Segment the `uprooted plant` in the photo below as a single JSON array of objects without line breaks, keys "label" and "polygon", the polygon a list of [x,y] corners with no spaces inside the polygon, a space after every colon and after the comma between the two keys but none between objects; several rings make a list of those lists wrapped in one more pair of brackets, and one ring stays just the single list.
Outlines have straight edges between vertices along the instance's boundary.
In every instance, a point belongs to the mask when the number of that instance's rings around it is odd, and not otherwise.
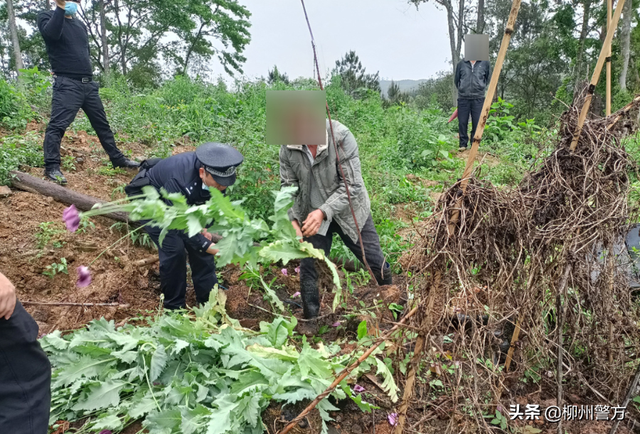
[{"label": "uprooted plant", "polygon": [[[314,398],[329,386],[334,376],[363,354],[363,350],[342,354],[338,345],[318,345],[317,349],[311,347],[304,338],[300,350],[290,342],[297,319],[276,318],[272,323],[261,322],[259,332],[242,328],[237,321],[228,317],[224,308],[227,295],[215,287],[211,293],[209,302],[191,312],[174,312],[147,318],[143,325],[116,328],[113,322],[102,319],[91,322],[88,327],[62,337],[58,330],[40,340],[53,365],[51,424],[85,420],[77,434],[107,430],[117,433],[135,421],[142,419],[143,429],[152,434],[190,434],[261,433],[266,431],[260,414],[273,401],[287,405]],[[383,350],[377,349],[351,375],[351,379],[373,368],[385,379],[381,386],[394,399],[397,395],[397,388],[392,375],[384,362],[376,357]],[[364,401],[356,388],[352,389],[345,378],[330,396],[338,401],[349,397],[364,411],[370,411],[373,406]],[[326,422],[332,420],[328,412],[339,410],[325,398],[318,406],[324,434],[327,430]]]},{"label": "uprooted plant", "polygon": [[[296,192],[296,187],[287,187],[274,193],[274,212],[270,219],[273,223],[270,227],[263,219],[250,219],[237,201],[233,202],[217,190],[211,189],[211,199],[202,205],[188,205],[185,197],[179,193],[167,193],[163,188],[160,193],[155,188],[146,186],[142,195],[101,205],[87,212],[80,213],[72,206],[66,209],[63,218],[69,230],[75,231],[83,218],[119,211],[128,212],[131,221],[148,221],[148,225],[163,228],[158,241],[162,243],[168,230],[182,230],[192,237],[206,228],[224,237],[215,245],[219,252],[217,259],[218,267],[233,264],[245,265],[253,274],[259,273],[259,264],[282,261],[285,265],[291,260],[311,257],[324,261],[331,271],[335,288],[333,310],[339,305],[342,294],[340,282],[336,267],[326,256],[324,252],[297,238],[295,231],[288,218],[287,211],[293,204],[292,195]],[[283,312],[284,305],[271,288],[264,283],[264,290],[271,303]]]}]

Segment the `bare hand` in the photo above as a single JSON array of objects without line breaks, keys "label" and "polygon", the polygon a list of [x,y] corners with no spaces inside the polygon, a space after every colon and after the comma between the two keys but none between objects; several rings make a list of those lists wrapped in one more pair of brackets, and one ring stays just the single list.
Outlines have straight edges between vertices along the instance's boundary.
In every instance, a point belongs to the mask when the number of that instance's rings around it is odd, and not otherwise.
[{"label": "bare hand", "polygon": [[66,2],[65,0],[56,0],[56,5],[61,8],[65,10]]},{"label": "bare hand", "polygon": [[295,230],[297,238],[298,237],[299,237],[301,242],[302,242],[302,238],[303,236],[301,228],[297,220],[293,220],[291,223]]},{"label": "bare hand", "polygon": [[309,237],[315,235],[318,231],[324,219],[324,214],[319,208],[309,214],[306,219],[303,223],[302,229],[302,233],[305,237]]},{"label": "bare hand", "polygon": [[15,288],[13,284],[0,272],[0,318],[3,318],[7,320],[10,318],[14,311],[16,303],[16,299]]},{"label": "bare hand", "polygon": [[216,246],[216,244],[212,243],[209,247],[206,252],[209,254],[216,255],[219,253],[219,250],[215,248]]},{"label": "bare hand", "polygon": [[207,240],[212,241],[212,237],[214,236],[205,229],[203,229],[202,232],[202,234]]}]

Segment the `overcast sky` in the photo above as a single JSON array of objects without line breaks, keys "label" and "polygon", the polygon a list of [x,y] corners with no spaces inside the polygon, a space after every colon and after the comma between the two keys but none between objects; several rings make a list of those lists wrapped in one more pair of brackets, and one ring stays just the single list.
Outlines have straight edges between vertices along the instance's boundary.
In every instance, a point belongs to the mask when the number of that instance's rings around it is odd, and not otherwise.
[{"label": "overcast sky", "polygon": [[[380,78],[397,80],[429,78],[438,72],[449,68],[450,53],[445,12],[435,8],[432,2],[421,5],[419,11],[405,0],[305,0],[316,42],[321,70],[324,76],[347,51],[355,50],[367,72],[380,71]],[[251,42],[244,52],[247,59],[244,68],[245,75],[250,78],[266,76],[269,69],[276,65],[291,78],[302,76],[310,77],[313,71],[313,60],[310,39],[300,0],[240,0],[251,12]]]}]

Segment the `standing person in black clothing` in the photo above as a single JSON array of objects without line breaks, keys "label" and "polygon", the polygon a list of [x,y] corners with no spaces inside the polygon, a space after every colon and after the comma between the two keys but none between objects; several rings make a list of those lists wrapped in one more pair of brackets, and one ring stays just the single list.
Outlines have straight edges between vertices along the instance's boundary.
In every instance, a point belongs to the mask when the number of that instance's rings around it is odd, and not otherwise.
[{"label": "standing person in black clothing", "polygon": [[127,159],[117,147],[114,136],[110,128],[98,90],[98,84],[92,80],[93,71],[90,59],[90,52],[86,26],[75,16],[78,4],[72,1],[56,0],[56,10],[41,12],[38,17],[38,27],[44,39],[55,80],[53,88],[51,119],[47,128],[43,145],[45,158],[45,177],[61,184],[66,184],[66,180],[60,169],[60,144],[65,131],[75,118],[79,109],[82,108],[97,134],[102,146],[107,153],[114,167],[135,168],[139,164]]},{"label": "standing person in black clothing", "polygon": [[[243,161],[242,154],[230,146],[218,143],[204,143],[194,152],[187,152],[175,155],[159,161],[157,159],[144,161],[138,174],[125,189],[128,196],[134,196],[141,193],[144,186],[150,185],[159,190],[163,188],[170,193],[182,193],[190,206],[202,204],[211,198],[209,189],[214,188],[222,192],[235,183],[236,177],[236,169]],[[183,231],[170,229],[160,245],[159,239],[162,229],[145,224],[145,229],[159,250],[161,290],[164,295],[164,307],[168,309],[178,309],[186,306],[186,261],[188,256],[197,302],[202,303],[208,302],[210,291],[217,282],[214,257],[218,252],[212,240],[212,235],[205,230],[191,238]]]},{"label": "standing person in black clothing", "polygon": [[51,366],[47,357],[37,340],[38,334],[38,325],[17,300],[14,285],[0,272],[0,433],[23,434],[47,434],[50,405],[50,392]]},{"label": "standing person in black clothing", "polygon": [[484,102],[485,92],[491,76],[489,61],[473,60],[462,60],[456,65],[455,78],[455,85],[458,91],[459,145],[459,150],[462,151],[466,150],[469,139],[468,132],[468,123],[470,114],[472,119],[472,128],[471,137],[474,137],[481,113]]}]

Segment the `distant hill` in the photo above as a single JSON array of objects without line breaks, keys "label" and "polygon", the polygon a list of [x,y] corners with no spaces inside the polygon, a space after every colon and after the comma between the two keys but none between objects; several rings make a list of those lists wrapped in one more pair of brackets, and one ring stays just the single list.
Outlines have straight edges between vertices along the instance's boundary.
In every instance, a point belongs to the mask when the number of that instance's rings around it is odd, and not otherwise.
[{"label": "distant hill", "polygon": [[[399,85],[400,91],[405,92],[416,90],[420,84],[427,81],[427,79],[421,79],[417,80],[400,80],[394,81]],[[391,84],[391,80],[380,80],[380,85],[382,93],[385,97],[387,94],[387,92]]]}]

